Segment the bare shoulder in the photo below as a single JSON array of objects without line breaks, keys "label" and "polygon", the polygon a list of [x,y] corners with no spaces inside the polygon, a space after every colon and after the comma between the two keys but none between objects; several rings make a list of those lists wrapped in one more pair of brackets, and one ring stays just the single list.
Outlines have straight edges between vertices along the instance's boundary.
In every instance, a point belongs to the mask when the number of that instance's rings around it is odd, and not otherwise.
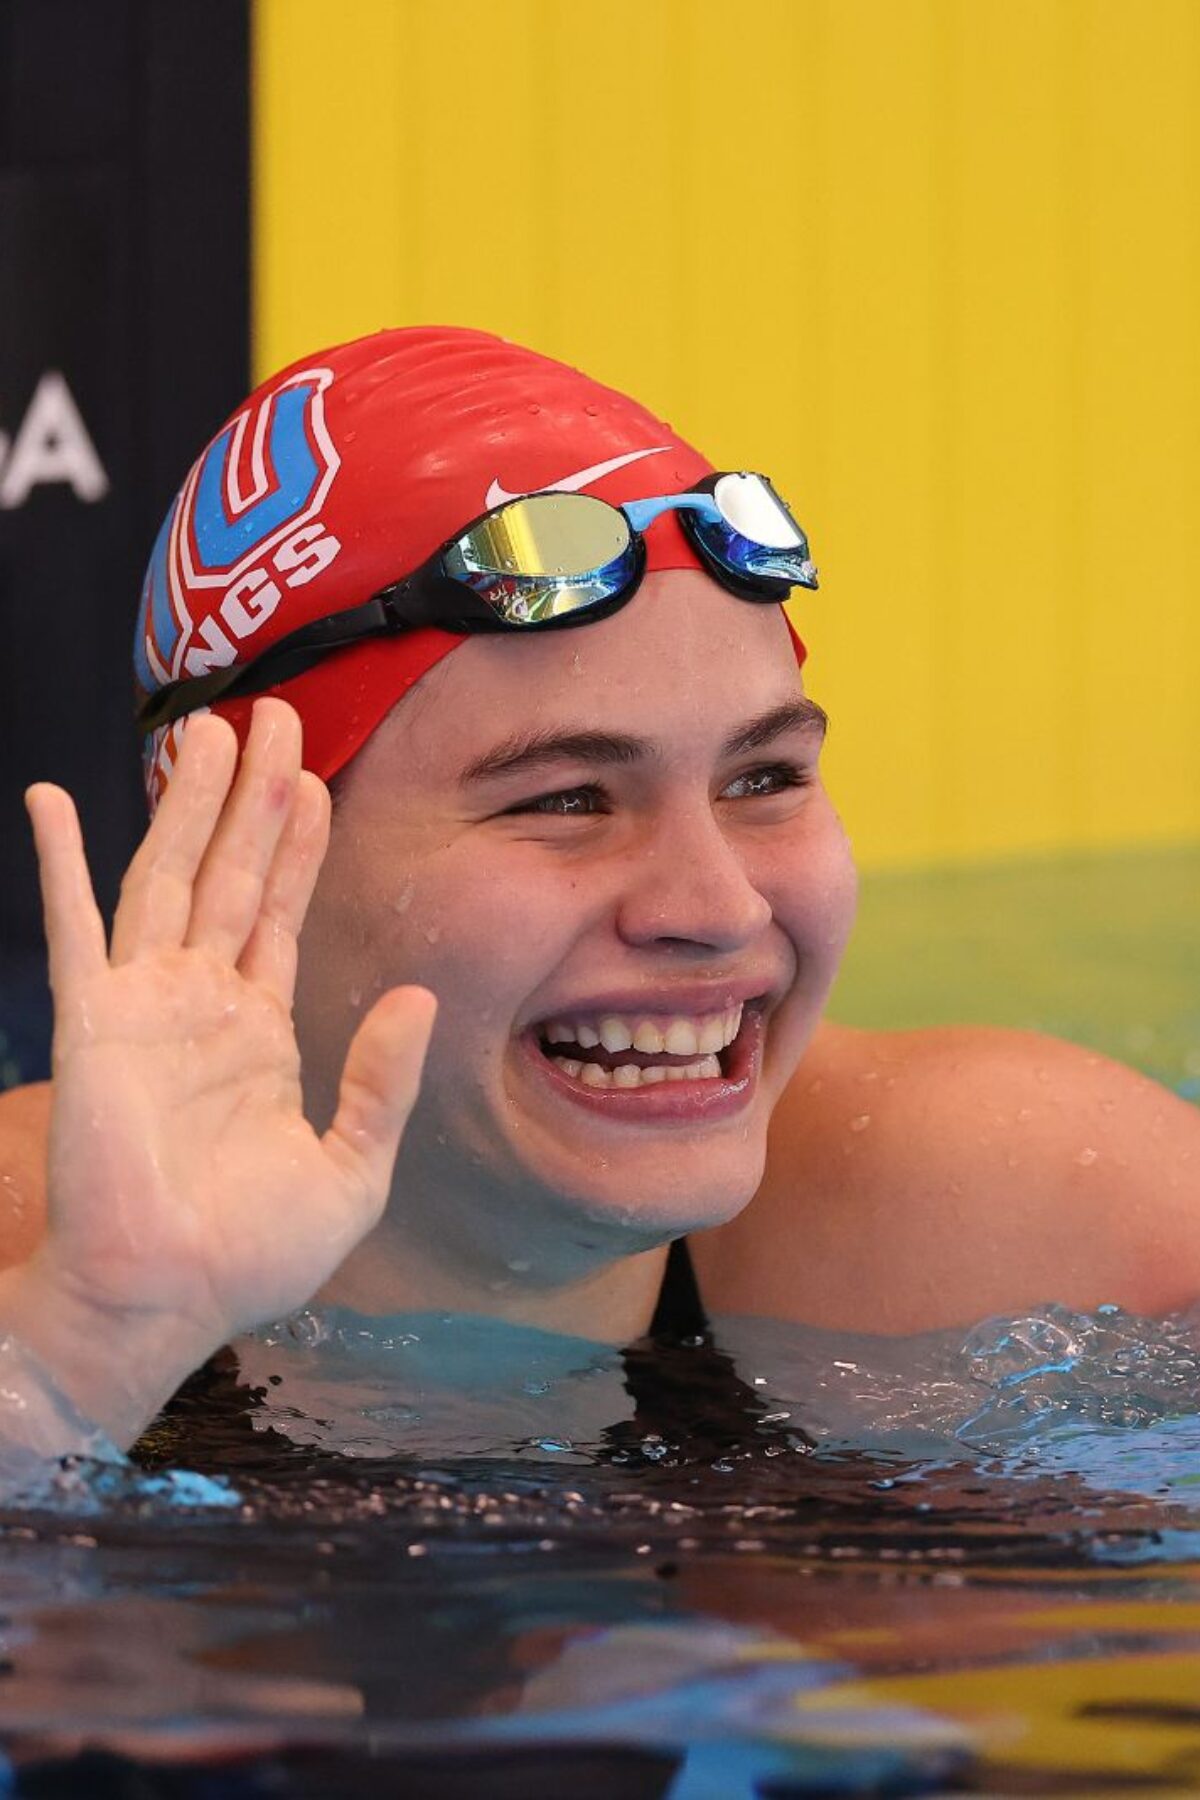
[{"label": "bare shoulder", "polygon": [[1068,1043],[1031,1033],[972,1027],[880,1034],[827,1025],[821,1029],[775,1113],[766,1178],[750,1207],[729,1225],[692,1240],[705,1301],[716,1311],[764,1313],[835,1326],[901,1333],[957,1323],[1051,1299],[1086,1308],[1110,1300],[1150,1314],[1188,1304],[1200,1294],[1200,1111],[1133,1070]]},{"label": "bare shoulder", "polygon": [[27,1259],[44,1234],[46,1202],[46,1162],[50,1112],[51,1090],[48,1081],[0,1092],[0,1267],[7,1267]]}]

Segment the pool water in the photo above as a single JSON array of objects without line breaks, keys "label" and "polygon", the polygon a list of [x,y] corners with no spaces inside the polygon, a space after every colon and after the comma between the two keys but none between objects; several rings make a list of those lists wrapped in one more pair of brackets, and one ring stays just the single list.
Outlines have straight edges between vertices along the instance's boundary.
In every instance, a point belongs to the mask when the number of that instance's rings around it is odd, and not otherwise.
[{"label": "pool water", "polygon": [[[722,1318],[707,1337],[609,1350],[582,1340],[425,1314],[369,1323],[343,1310],[312,1311],[263,1331],[194,1380],[129,1463],[57,1468],[1,1508],[0,1791],[33,1796],[384,1796],[743,1800],[813,1794],[1176,1794],[1200,1790],[1200,1315],[1141,1321],[1109,1307],[1088,1318],[1049,1303],[1024,1316],[898,1341]],[[980,1018],[1056,1030],[1138,1063],[1192,1098],[1200,1092],[1200,851],[1176,851],[874,880],[834,1012],[852,1022],[895,1025]]]}]

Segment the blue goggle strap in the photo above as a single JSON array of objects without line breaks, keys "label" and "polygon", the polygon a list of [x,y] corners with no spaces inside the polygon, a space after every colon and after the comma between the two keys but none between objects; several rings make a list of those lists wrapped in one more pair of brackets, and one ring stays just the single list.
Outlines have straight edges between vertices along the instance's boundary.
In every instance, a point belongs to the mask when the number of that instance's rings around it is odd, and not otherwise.
[{"label": "blue goggle strap", "polygon": [[666,512],[688,510],[696,512],[708,523],[725,524],[724,516],[711,495],[699,491],[670,496],[663,496],[625,503],[620,507],[634,532],[644,533],[651,523]]}]

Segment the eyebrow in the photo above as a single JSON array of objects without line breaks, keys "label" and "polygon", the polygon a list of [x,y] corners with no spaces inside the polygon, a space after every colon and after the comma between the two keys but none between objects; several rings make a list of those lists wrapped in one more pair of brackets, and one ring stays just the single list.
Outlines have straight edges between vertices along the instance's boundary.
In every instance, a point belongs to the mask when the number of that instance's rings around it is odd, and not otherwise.
[{"label": "eyebrow", "polygon": [[[542,730],[514,734],[468,764],[460,778],[464,785],[531,772],[566,760],[602,766],[625,766],[661,756],[661,747],[655,740],[604,731],[570,731]],[[798,696],[764,712],[729,734],[720,748],[725,758],[766,747],[787,733],[799,731],[826,733],[829,719],[823,708],[806,696]]]}]

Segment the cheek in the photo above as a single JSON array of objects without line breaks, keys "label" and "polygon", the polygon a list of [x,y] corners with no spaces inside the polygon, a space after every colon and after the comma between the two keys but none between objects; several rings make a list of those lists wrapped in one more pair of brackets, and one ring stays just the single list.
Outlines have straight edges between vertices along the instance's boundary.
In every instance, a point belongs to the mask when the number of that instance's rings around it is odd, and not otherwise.
[{"label": "cheek", "polygon": [[430,987],[439,999],[438,1039],[442,1042],[508,1037],[515,1018],[527,1011],[530,997],[547,980],[565,954],[573,935],[572,909],[560,883],[546,877],[545,871],[511,866],[509,860],[459,855],[454,848],[409,869],[398,885],[391,907],[380,912],[370,951],[382,986],[411,980]]},{"label": "cheek", "polygon": [[808,957],[836,966],[851,932],[857,907],[857,874],[847,836],[834,809],[823,794],[818,808],[804,821],[804,829],[777,846],[770,867],[764,871],[763,886],[773,904],[776,919]]}]

